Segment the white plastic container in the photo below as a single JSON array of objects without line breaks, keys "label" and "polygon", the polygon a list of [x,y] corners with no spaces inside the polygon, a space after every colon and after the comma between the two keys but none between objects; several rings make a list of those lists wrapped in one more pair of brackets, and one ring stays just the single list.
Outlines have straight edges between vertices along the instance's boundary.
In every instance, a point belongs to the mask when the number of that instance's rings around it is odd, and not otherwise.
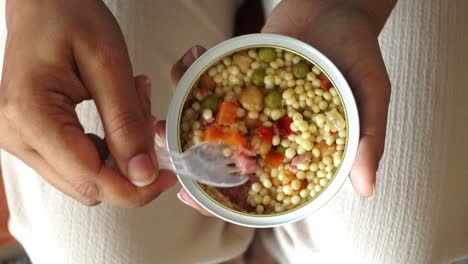
[{"label": "white plastic container", "polygon": [[194,62],[192,66],[188,69],[178,84],[167,115],[166,135],[168,149],[172,151],[181,152],[179,141],[180,121],[184,102],[192,86],[199,76],[223,57],[236,51],[257,47],[269,47],[286,49],[299,55],[320,68],[328,77],[341,96],[346,114],[348,136],[342,164],[328,186],[315,197],[304,204],[294,209],[280,213],[267,215],[258,215],[239,212],[225,206],[208,196],[196,182],[179,177],[180,182],[190,195],[205,209],[217,217],[236,224],[252,227],[271,227],[293,222],[308,216],[326,204],[338,191],[348,177],[357,152],[359,140],[359,119],[357,107],[351,90],[344,77],[334,64],[320,52],[304,42],[286,36],[271,34],[251,34],[227,40],[210,49]]}]

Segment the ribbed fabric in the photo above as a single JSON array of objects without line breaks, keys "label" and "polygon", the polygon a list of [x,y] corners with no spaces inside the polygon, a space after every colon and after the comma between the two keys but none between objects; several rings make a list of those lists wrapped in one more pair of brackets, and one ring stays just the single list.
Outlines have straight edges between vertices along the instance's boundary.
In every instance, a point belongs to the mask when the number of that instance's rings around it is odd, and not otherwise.
[{"label": "ribbed fabric", "polygon": [[[374,264],[399,263],[447,263],[468,253],[468,168],[466,170],[468,142],[465,138],[468,133],[468,76],[465,64],[468,59],[468,2],[463,0],[400,0],[381,36],[382,49],[393,85],[385,155],[381,164],[374,199],[357,198],[348,182],[334,199],[317,213],[303,221],[275,229],[266,240],[275,255],[284,263],[370,263]],[[35,173],[15,158],[3,151],[2,162],[12,217],[10,224],[12,232],[23,244],[35,263],[213,263],[238,254],[246,247],[252,235],[252,230],[232,226],[215,219],[203,217],[175,199],[176,188],[164,194],[147,207],[140,209],[118,209],[106,206],[84,208],[48,185]],[[234,3],[229,1],[171,1],[171,9],[167,9],[168,1],[120,1],[109,1],[124,31],[136,72],[147,72],[153,79],[153,112],[164,115],[170,94],[168,76],[169,66],[190,46],[197,43],[209,46],[229,36]],[[86,130],[102,133],[93,105],[83,105],[79,111],[80,118],[86,121]],[[0,35],[4,42],[4,30]]]}]

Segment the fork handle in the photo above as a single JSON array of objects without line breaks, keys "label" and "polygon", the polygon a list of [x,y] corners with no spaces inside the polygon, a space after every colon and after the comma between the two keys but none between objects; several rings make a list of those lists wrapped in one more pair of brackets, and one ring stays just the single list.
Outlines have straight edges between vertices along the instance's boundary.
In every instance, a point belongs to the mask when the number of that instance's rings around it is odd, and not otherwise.
[{"label": "fork handle", "polygon": [[159,167],[159,169],[168,170],[175,172],[175,171],[170,158],[170,154],[168,151],[162,150],[157,150],[157,156]]}]

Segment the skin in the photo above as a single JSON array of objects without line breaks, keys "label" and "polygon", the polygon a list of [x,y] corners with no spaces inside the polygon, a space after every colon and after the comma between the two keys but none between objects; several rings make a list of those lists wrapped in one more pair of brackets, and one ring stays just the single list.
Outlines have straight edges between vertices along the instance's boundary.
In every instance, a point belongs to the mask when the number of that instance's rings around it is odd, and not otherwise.
[{"label": "skin", "polygon": [[[95,205],[101,202],[119,206],[132,207],[145,205],[176,182],[175,176],[167,172],[160,172],[158,179],[145,187],[135,186],[159,173],[153,139],[153,118],[150,112],[149,101],[150,81],[144,76],[135,77],[122,33],[116,21],[102,1],[88,0],[46,0],[40,1],[8,0],[6,8],[8,33],[0,94],[0,147],[13,154],[34,169],[53,186],[86,205]],[[90,99],[95,101],[105,129],[105,141],[94,135],[85,134],[74,109],[78,103]],[[118,170],[114,170],[103,163],[109,151],[116,162]]]},{"label": "skin", "polygon": [[[154,127],[149,105],[150,81],[144,76],[135,77],[121,31],[113,16],[101,1],[89,0],[43,0],[39,1],[7,0],[6,10],[8,35],[0,94],[0,147],[16,156],[34,169],[53,186],[86,205],[95,205],[101,202],[126,207],[142,206],[153,200],[160,193],[176,183],[176,179],[172,173],[158,170],[154,149],[153,134],[155,128],[158,132],[156,139],[164,138],[161,121]],[[380,52],[377,37],[396,1],[385,0],[377,2],[370,0],[284,0],[274,11],[261,31],[289,35],[309,43],[323,52],[337,65],[347,78],[356,96],[361,117],[361,139],[358,155],[351,173],[351,179],[356,192],[364,196],[370,196],[374,193],[375,177],[380,158],[383,152],[390,84]],[[89,99],[95,100],[105,131],[105,140],[93,135],[85,134],[75,112],[76,104]],[[172,68],[171,77],[175,84],[186,69],[203,50],[188,53]],[[119,170],[113,170],[103,162],[109,152],[115,160]],[[202,209],[182,190],[178,196],[198,209]],[[155,181],[144,187],[136,186],[156,175],[160,175]]]}]

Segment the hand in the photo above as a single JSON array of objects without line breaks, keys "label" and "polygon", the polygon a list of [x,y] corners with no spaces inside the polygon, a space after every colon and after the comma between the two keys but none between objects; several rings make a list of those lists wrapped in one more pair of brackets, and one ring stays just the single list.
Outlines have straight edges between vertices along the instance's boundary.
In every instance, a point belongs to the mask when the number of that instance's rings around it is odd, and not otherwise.
[{"label": "hand", "polygon": [[[128,207],[141,206],[151,201],[161,192],[176,183],[175,175],[162,171],[154,182],[159,170],[154,149],[152,119],[149,102],[150,83],[148,78],[141,76],[134,78],[133,72],[125,42],[117,22],[103,3],[95,0],[50,0],[40,1],[8,0],[6,8],[8,34],[0,94],[0,147],[16,156],[34,169],[51,184],[68,195],[87,205],[95,205],[101,202]],[[94,135],[85,134],[75,111],[76,104],[89,99],[95,100],[105,131],[105,141]],[[108,149],[116,162],[120,173],[104,164]]]},{"label": "hand", "polygon": [[[207,50],[202,47],[198,46],[194,46],[188,50],[176,64],[174,64],[172,68],[170,74],[174,90],[181,78],[185,72],[196,59],[203,54]],[[166,126],[166,120],[159,120],[155,125],[155,143],[157,148],[162,149],[166,149],[166,136],[165,132]],[[182,187],[177,195],[180,200],[187,205],[192,207],[198,211],[202,214],[206,216],[213,216],[198,204]]]},{"label": "hand", "polygon": [[[309,0],[286,0],[277,6],[267,21],[262,31],[292,36],[309,43],[330,58],[338,67],[348,80],[356,98],[360,114],[361,124],[361,136],[358,153],[350,175],[354,189],[362,196],[373,196],[375,180],[379,162],[384,150],[384,146],[388,106],[390,95],[390,83],[381,54],[377,38],[382,27],[393,6],[395,1],[382,1],[381,7],[371,1]],[[367,6],[360,4],[366,2]]]}]

